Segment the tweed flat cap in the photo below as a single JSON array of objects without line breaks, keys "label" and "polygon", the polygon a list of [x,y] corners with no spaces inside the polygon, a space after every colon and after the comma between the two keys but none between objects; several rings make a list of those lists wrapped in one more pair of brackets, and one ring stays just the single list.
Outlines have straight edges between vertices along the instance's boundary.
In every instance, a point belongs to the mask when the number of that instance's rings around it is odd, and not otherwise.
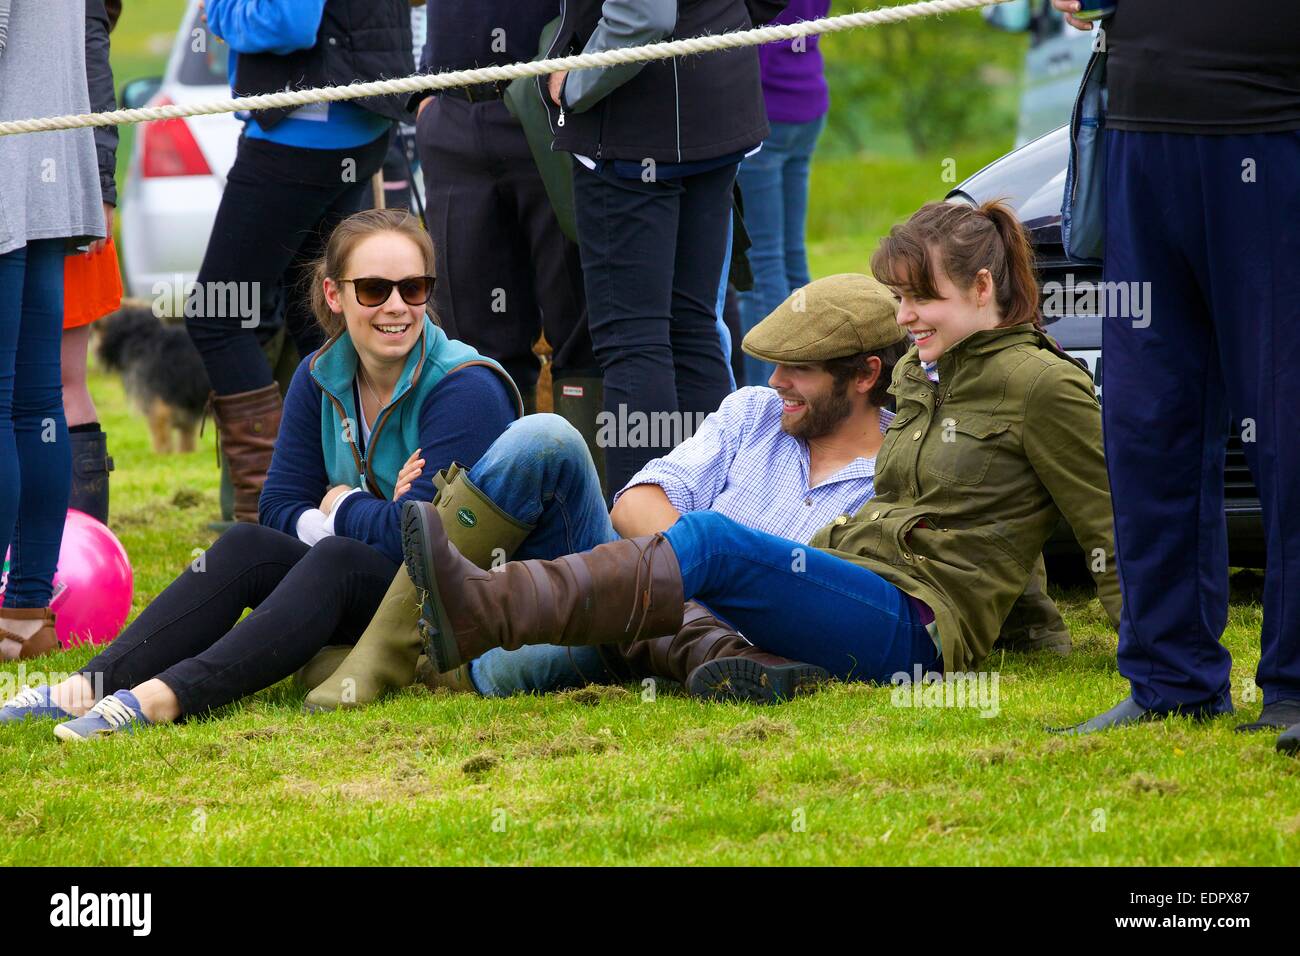
[{"label": "tweed flat cap", "polygon": [[876,350],[902,341],[906,334],[896,321],[897,304],[890,290],[870,276],[859,274],[840,274],[819,279],[797,290],[769,315],[751,329],[742,342],[743,351],[757,358],[778,364],[809,364]]}]

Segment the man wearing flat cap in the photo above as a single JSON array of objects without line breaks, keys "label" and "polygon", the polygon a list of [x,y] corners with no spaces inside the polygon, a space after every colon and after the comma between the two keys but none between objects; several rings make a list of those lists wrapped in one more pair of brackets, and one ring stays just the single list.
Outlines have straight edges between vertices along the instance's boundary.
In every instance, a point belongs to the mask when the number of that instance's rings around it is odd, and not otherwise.
[{"label": "man wearing flat cap", "polygon": [[[456,545],[467,556],[542,560],[591,549],[610,540],[664,531],[688,511],[713,510],[756,530],[803,542],[830,523],[847,520],[874,496],[874,459],[893,414],[886,406],[893,368],[911,344],[895,319],[896,303],[890,291],[868,275],[846,274],[819,279],[797,291],[746,335],[742,346],[748,354],[777,364],[767,387],[745,387],[729,395],[698,429],[666,455],[648,462],[616,495],[612,514],[607,513],[594,465],[580,434],[557,415],[530,415],[513,423],[469,472],[454,469],[435,505],[444,522],[456,521],[461,539],[469,522],[482,539],[475,548]],[[498,696],[655,677],[678,681],[696,696],[770,701],[786,698],[827,678],[822,668],[765,653],[700,605],[688,603],[677,634],[622,645],[528,646],[515,650],[495,649],[448,675],[421,669],[425,684]],[[1042,591],[1034,599],[1034,619],[1063,623]]]}]

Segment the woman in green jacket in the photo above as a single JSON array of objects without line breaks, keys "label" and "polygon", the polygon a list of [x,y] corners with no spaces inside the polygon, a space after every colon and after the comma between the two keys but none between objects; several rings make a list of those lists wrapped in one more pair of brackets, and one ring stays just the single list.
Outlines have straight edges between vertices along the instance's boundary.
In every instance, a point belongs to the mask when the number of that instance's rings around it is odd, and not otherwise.
[{"label": "woman in green jacket", "polygon": [[699,600],[765,650],[822,666],[839,677],[886,682],[898,673],[974,668],[987,655],[1012,604],[1025,588],[1035,562],[1062,515],[1073,529],[1097,578],[1102,602],[1114,623],[1120,607],[1112,555],[1112,517],[1100,431],[1100,410],[1089,375],[1041,330],[1029,239],[1008,207],[932,203],[892,230],[872,259],[873,273],[899,297],[898,320],[915,342],[892,376],[897,411],[876,461],[876,497],[854,516],[841,516],[806,545],[751,530],[713,512],[688,513],[663,534],[614,542],[554,561],[513,562],[488,575],[468,563],[448,543],[432,510],[413,502],[404,511],[404,550],[408,571],[427,593],[423,613],[427,651],[446,670],[495,646],[511,648],[530,643],[582,644],[650,637],[677,629],[683,599]]}]

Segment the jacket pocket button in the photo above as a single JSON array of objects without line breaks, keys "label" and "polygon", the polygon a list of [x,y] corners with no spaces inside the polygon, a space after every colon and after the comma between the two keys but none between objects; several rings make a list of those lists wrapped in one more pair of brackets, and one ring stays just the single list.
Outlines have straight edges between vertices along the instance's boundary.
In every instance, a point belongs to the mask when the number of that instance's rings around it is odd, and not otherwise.
[{"label": "jacket pocket button", "polygon": [[841,526],[847,523],[848,519],[847,515],[838,515],[834,520],[834,525]]},{"label": "jacket pocket button", "polygon": [[879,518],[880,513],[878,510],[872,512],[870,516],[871,520],[875,520]]},{"label": "jacket pocket button", "polygon": [[922,430],[918,429],[912,433],[912,440],[919,440],[922,434]]}]

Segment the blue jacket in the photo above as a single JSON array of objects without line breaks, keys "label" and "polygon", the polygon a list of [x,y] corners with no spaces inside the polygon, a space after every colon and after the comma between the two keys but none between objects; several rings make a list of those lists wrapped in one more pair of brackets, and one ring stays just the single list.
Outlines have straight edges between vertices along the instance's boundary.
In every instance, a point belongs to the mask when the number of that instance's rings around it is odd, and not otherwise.
[{"label": "blue jacket", "polygon": [[[294,536],[301,513],[318,506],[328,488],[341,484],[365,489],[338,504],[334,524],[336,534],[364,541],[400,563],[400,513],[403,500],[432,500],[435,494],[432,476],[455,461],[470,468],[523,409],[517,390],[502,368],[463,343],[450,339],[427,318],[420,342],[413,348],[390,403],[377,415],[368,445],[363,446],[353,388],[357,357],[347,333],[328,342],[299,365],[286,396],[280,430],[268,476],[259,501],[259,521],[264,525]],[[396,476],[402,464],[418,446],[427,465],[402,500],[392,501]]]},{"label": "blue jacket", "polygon": [[[310,50],[317,45],[327,0],[277,0],[273,4],[257,0],[206,0],[206,19],[212,31],[229,45],[228,77],[233,93],[237,87],[240,55],[271,54],[281,56]],[[391,120],[367,109],[355,102],[341,101],[328,104],[315,104],[290,115],[271,129],[265,129],[257,122],[251,122],[259,113],[240,112],[235,115],[245,120],[245,135],[289,146],[322,149],[345,149],[370,143],[389,128]]]}]

